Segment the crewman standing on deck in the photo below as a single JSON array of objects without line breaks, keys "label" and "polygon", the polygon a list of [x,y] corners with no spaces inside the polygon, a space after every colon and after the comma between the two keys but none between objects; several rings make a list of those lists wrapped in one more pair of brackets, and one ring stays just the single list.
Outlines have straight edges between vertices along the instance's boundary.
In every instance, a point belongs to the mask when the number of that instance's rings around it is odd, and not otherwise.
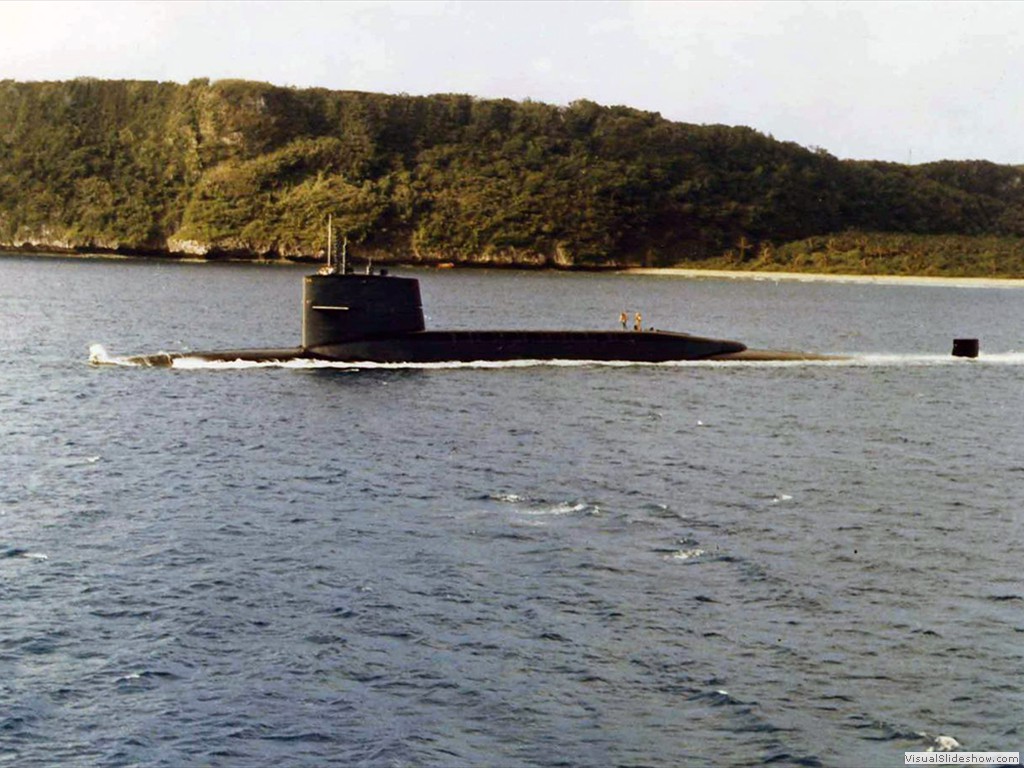
[{"label": "crewman standing on deck", "polygon": [[634,331],[642,331],[642,316],[640,312],[636,312],[634,319]]},{"label": "crewman standing on deck", "polygon": [[627,329],[628,316],[626,311],[621,312],[619,320],[622,326],[623,330]]}]

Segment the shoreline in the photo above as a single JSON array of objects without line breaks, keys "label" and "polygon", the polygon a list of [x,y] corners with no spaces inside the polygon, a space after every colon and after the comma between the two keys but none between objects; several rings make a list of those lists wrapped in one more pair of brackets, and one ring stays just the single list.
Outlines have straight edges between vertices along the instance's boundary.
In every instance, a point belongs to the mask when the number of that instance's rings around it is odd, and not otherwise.
[{"label": "shoreline", "polygon": [[896,275],[871,275],[800,272],[707,269],[668,267],[664,268],[630,268],[618,271],[623,274],[689,278],[694,279],[725,279],[782,282],[822,282],[885,285],[912,285],[938,287],[1011,288],[1024,288],[1024,279],[1016,278],[952,277]]},{"label": "shoreline", "polygon": [[[1024,278],[955,277],[899,275],[867,275],[861,274],[742,270],[710,268],[656,267],[605,267],[594,269],[571,268],[561,269],[548,267],[478,264],[455,264],[455,269],[471,269],[484,268],[508,270],[586,272],[694,279],[719,279],[782,282],[801,282],[940,287],[997,288],[1024,288]],[[304,259],[264,259],[229,257],[210,258],[167,254],[140,254],[83,251],[69,252],[0,248],[0,257],[16,257],[99,260],[149,261],[162,263],[297,266],[315,265],[320,262]],[[442,269],[438,264],[393,262],[382,265],[391,268],[409,268]]]},{"label": "shoreline", "polygon": [[108,260],[165,263],[200,264],[223,264],[281,265],[285,266],[306,265],[315,265],[323,262],[306,259],[267,259],[217,256],[211,257],[165,253],[148,253],[144,254],[107,251],[86,251],[22,250],[0,247],[0,258],[16,257],[53,259],[96,260]]}]

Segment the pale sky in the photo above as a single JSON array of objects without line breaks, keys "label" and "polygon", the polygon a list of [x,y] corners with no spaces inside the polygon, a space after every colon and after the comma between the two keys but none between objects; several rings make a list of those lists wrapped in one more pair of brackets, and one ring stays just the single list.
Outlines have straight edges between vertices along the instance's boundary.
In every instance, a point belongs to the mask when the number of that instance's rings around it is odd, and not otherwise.
[{"label": "pale sky", "polygon": [[563,104],[583,98],[605,105],[619,104],[658,112],[667,119],[702,124],[746,125],[780,139],[823,148],[840,157],[920,163],[939,159],[981,159],[1024,165],[1024,2],[815,2],[749,1],[525,2],[471,1],[205,2],[201,1],[75,2],[0,0],[0,80],[62,80],[82,76],[186,82],[196,77],[250,79],[291,86],[411,94],[456,93]]}]

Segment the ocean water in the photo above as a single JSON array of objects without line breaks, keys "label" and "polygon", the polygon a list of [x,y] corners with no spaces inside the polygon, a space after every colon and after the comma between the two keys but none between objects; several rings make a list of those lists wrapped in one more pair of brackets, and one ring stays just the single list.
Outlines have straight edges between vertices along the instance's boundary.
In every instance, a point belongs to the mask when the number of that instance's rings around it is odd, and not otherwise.
[{"label": "ocean water", "polygon": [[[641,311],[650,326],[742,340],[752,346],[852,354],[842,363],[611,365],[523,364],[403,367],[194,365],[171,369],[89,365],[91,344],[110,358],[141,352],[298,344],[302,268],[10,257],[0,260],[0,764],[24,766],[493,766],[902,765],[904,750],[923,750],[949,735],[970,751],[1024,748],[1024,585],[1019,568],[1024,498],[1024,289],[792,283],[502,271],[418,271],[430,328],[614,328],[620,311]],[[979,336],[982,358],[954,361],[948,354],[953,336]]]}]

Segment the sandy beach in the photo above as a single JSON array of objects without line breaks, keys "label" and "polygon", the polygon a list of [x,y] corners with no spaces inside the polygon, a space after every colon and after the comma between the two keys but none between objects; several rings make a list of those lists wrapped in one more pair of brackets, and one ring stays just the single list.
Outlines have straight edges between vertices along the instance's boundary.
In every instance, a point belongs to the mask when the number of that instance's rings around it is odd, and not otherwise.
[{"label": "sandy beach", "polygon": [[838,274],[727,270],[680,268],[634,268],[623,270],[623,274],[635,274],[678,277],[697,279],[726,279],[770,281],[823,282],[914,285],[942,287],[1007,288],[1024,288],[1024,279],[1010,279],[984,278]]}]

